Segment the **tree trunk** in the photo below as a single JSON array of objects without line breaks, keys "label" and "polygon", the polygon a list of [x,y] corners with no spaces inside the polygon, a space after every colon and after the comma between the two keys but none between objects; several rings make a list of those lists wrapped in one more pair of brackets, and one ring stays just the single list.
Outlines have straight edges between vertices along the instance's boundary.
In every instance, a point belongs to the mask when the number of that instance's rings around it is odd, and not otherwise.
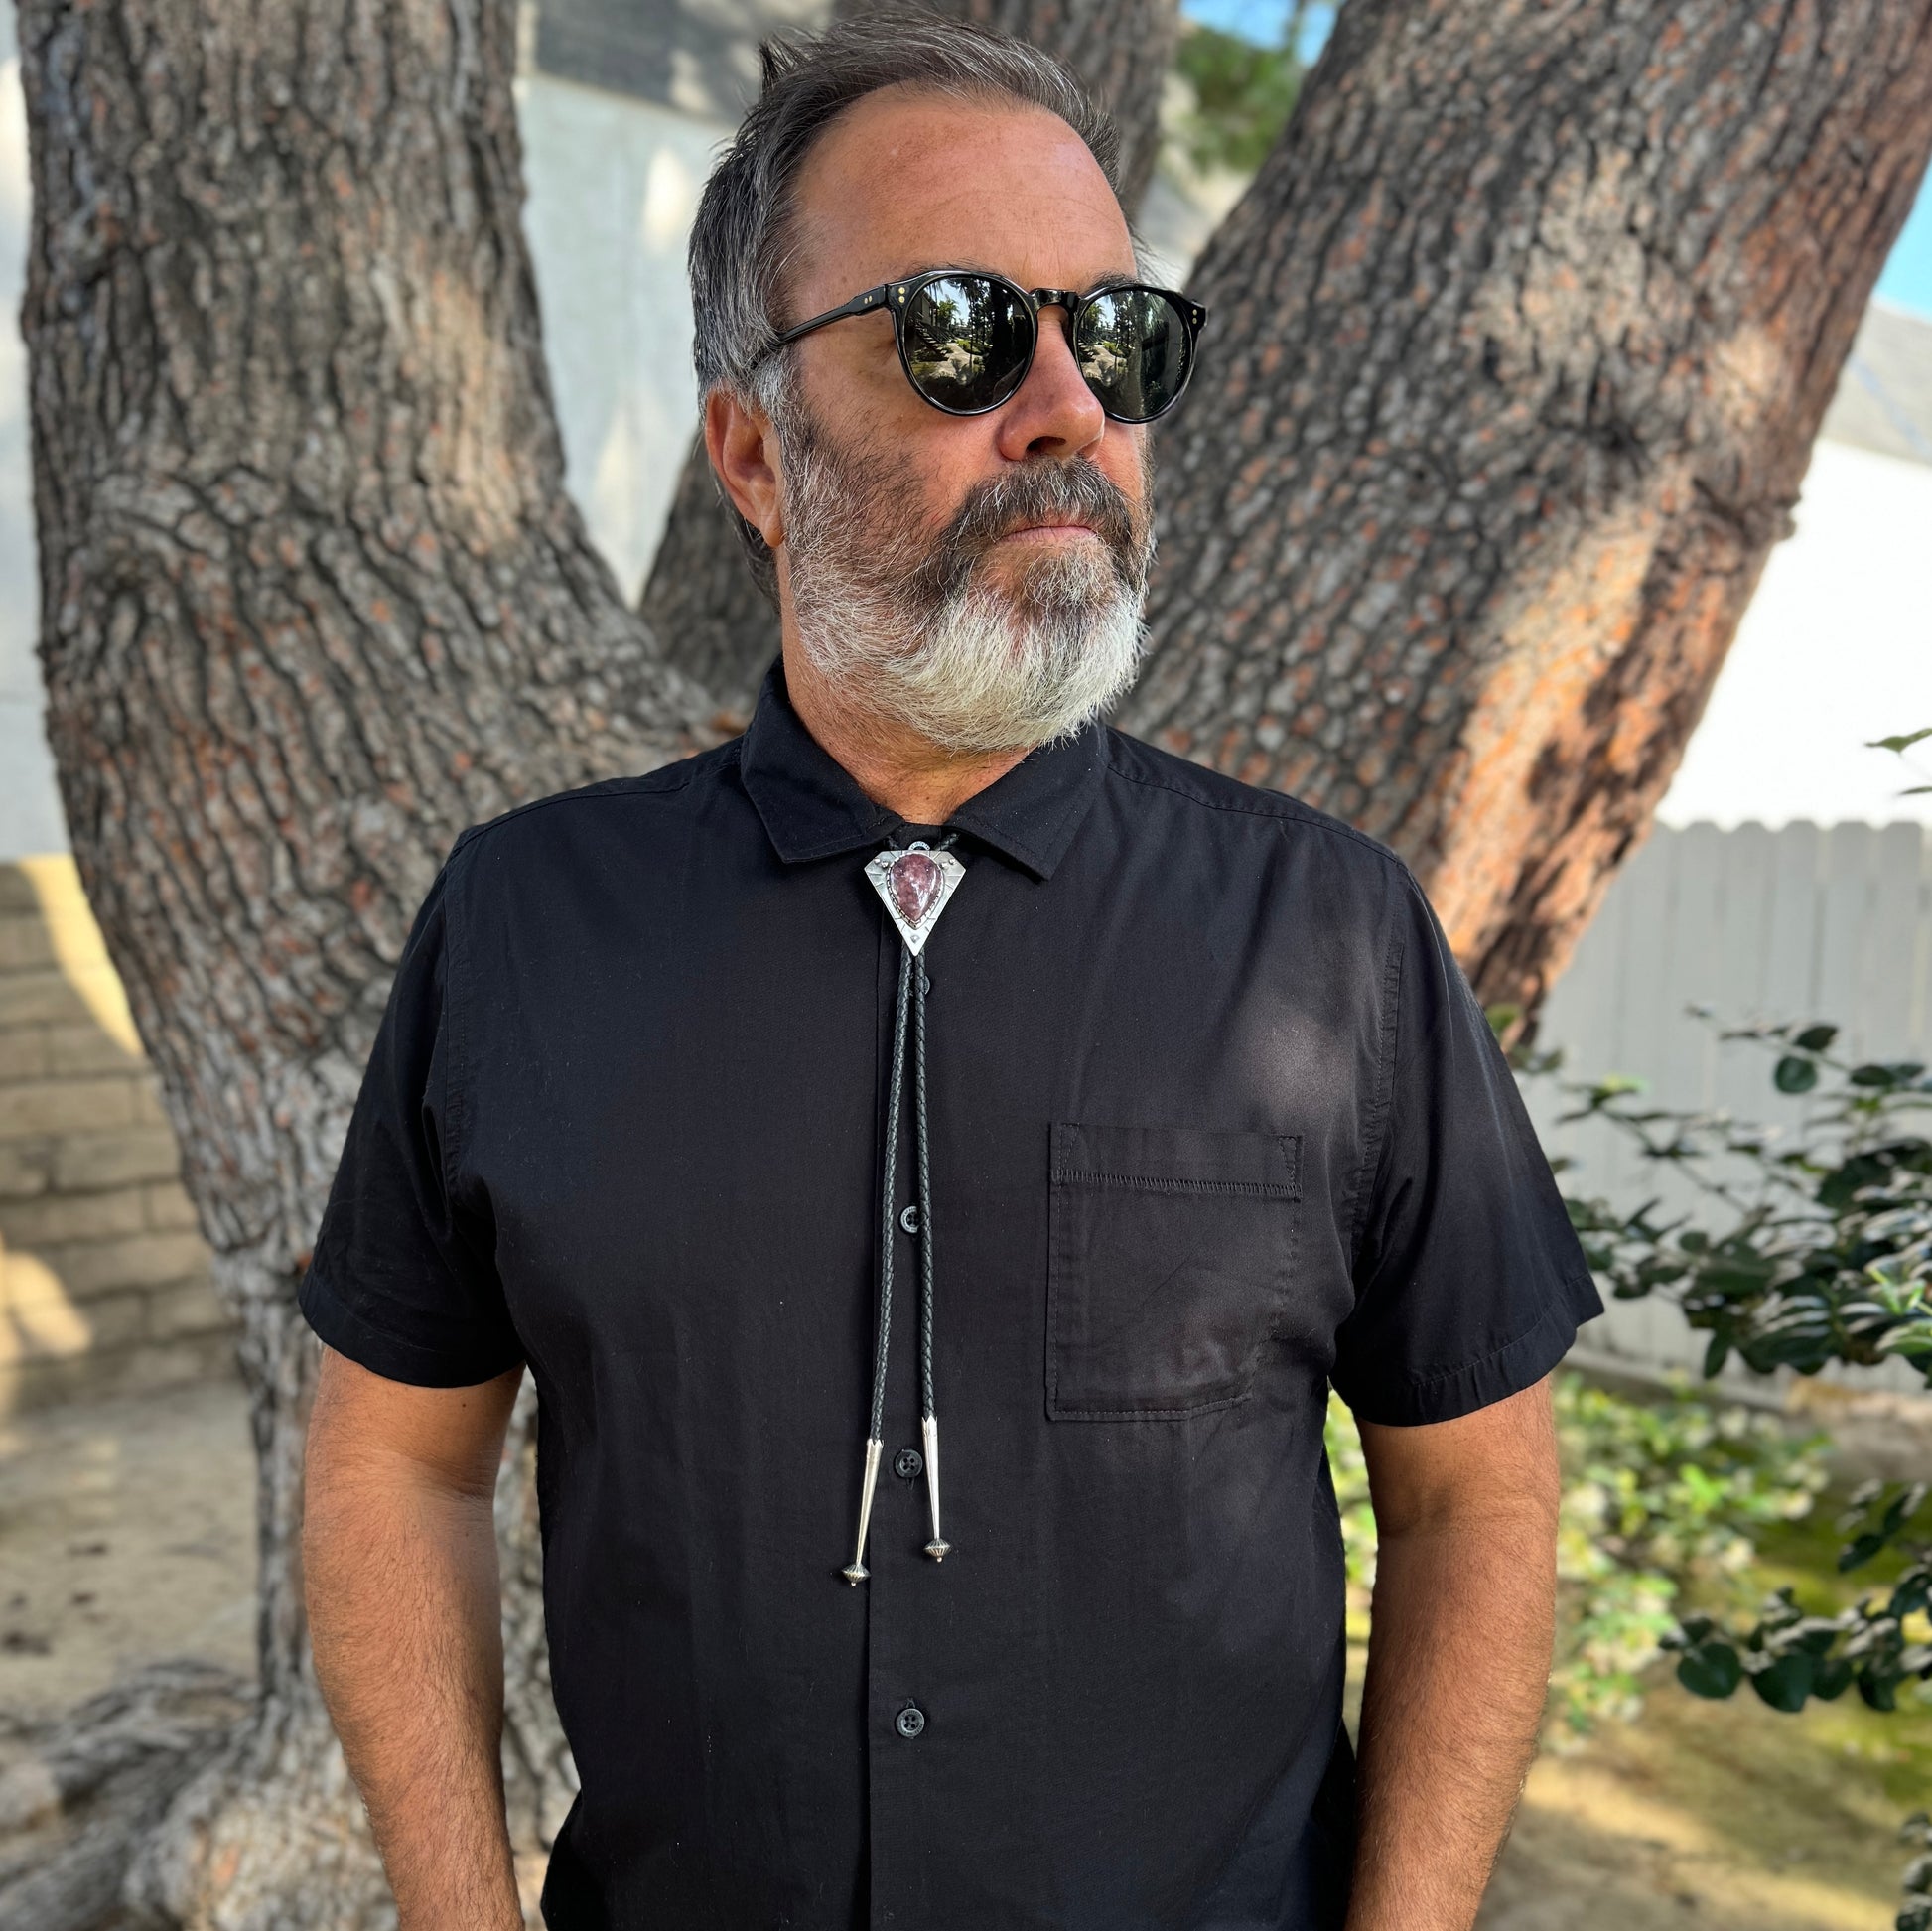
[{"label": "tree trunk", "polygon": [[[386,1895],[309,1669],[298,1566],[300,1458],[316,1352],[293,1302],[404,934],[443,854],[462,827],[531,795],[662,761],[706,737],[704,703],[664,664],[589,542],[566,494],[519,213],[512,0],[292,0],[264,9],[151,0],[88,8],[24,0],[19,27],[36,199],[25,304],[50,729],[76,859],[178,1130],[219,1291],[238,1318],[260,1461],[260,1688],[251,1719],[181,1798],[135,1873],[146,1908],[198,1925],[287,1927],[380,1922]],[[511,1696],[508,1762],[523,1851],[568,1798],[568,1774],[540,1677]],[[529,1659],[535,1561],[510,1483],[506,1618],[512,1655]]]},{"label": "tree trunk", "polygon": [[1162,562],[1149,606],[1155,656],[1121,723],[1258,784],[1288,789],[1392,843],[1416,865],[1484,1000],[1534,1010],[1667,787],[1771,545],[1787,532],[1812,442],[1886,252],[1908,213],[1932,144],[1932,0],[1356,0],[1344,10],[1284,139],[1204,253],[1192,286],[1211,311],[1199,380],[1163,442]]},{"label": "tree trunk", "polygon": [[[1178,0],[920,0],[933,11],[1032,43],[1065,64],[1114,118],[1121,136],[1120,201],[1129,211],[1138,208],[1152,180],[1160,145],[1160,107],[1178,30]],[[841,0],[835,11],[848,16],[870,10],[871,0]]]},{"label": "tree trunk", "polygon": [[[293,0],[247,10],[198,0],[22,1],[20,34],[36,194],[26,304],[50,728],[78,863],[168,1100],[222,1293],[239,1317],[262,1470],[261,1687],[248,1719],[202,1769],[221,1694],[199,1681],[161,1681],[102,1716],[117,1740],[91,1750],[65,1733],[42,1753],[46,1791],[98,1791],[101,1829],[133,1843],[160,1785],[125,1782],[154,1759],[191,1780],[129,1880],[147,1920],[278,1931],[383,1922],[385,1894],[309,1670],[295,1543],[313,1350],[292,1301],[408,921],[456,831],[524,797],[657,761],[706,740],[713,707],[626,611],[566,497],[524,245],[512,93],[514,0]],[[1421,862],[1491,993],[1544,980],[1661,788],[1796,483],[1859,311],[1932,145],[1931,0],[1842,0],[1826,21],[1744,5],[1353,0],[1287,139],[1206,259],[1211,353],[1183,418],[1164,434],[1172,503],[1153,615],[1160,647],[1134,722],[1259,781],[1291,785],[1394,837]],[[571,1789],[544,1689],[524,1400],[502,1481],[511,1820],[532,1868]],[[99,1906],[103,1837],[25,1920],[52,1931]]]},{"label": "tree trunk", "polygon": [[[640,609],[671,660],[717,697],[725,720],[748,718],[759,681],[779,647],[777,617],[750,575],[732,515],[721,501],[701,435],[688,451],[666,528],[640,600]],[[1159,149],[1161,95],[1178,28],[1178,0],[922,0],[933,11],[1025,39],[1065,61],[1114,116],[1122,133],[1122,205],[1135,209],[1151,181]],[[905,0],[840,0],[834,12],[850,19]]]}]

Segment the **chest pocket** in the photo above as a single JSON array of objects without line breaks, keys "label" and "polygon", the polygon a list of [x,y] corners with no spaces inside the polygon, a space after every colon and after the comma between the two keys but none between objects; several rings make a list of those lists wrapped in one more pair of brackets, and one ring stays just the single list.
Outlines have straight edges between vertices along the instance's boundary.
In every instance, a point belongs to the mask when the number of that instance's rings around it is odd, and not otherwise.
[{"label": "chest pocket", "polygon": [[1109,1127],[1056,1122],[1051,1141],[1048,1307],[1045,1371],[1048,1416],[1060,1420],[1165,1419],[1228,1405],[1250,1392],[1261,1345],[1284,1303],[1299,1211],[1301,1137],[1158,1127]]}]

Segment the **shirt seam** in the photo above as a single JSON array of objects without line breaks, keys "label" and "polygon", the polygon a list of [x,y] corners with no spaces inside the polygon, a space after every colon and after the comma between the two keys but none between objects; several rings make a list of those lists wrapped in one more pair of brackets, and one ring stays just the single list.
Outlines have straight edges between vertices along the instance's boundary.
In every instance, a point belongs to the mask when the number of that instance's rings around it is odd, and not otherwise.
[{"label": "shirt seam", "polygon": [[462,984],[467,971],[468,948],[462,924],[467,897],[463,890],[467,867],[456,867],[454,850],[451,857],[446,921],[448,967],[446,990],[451,1054],[445,1081],[446,1110],[449,1123],[439,1145],[439,1162],[447,1206],[454,1229],[457,1206],[456,1174],[461,1169],[461,1152],[469,1131],[469,1081],[470,1047],[466,1001]]},{"label": "shirt seam", "polygon": [[1096,1408],[1060,1402],[1056,1391],[1050,1420],[1064,1422],[1098,1421],[1117,1422],[1174,1420],[1234,1407],[1251,1399],[1255,1391],[1252,1378],[1235,1392],[1217,1394],[1199,1401],[1176,1406],[1160,1407]]},{"label": "shirt seam", "polygon": [[[734,740],[710,753],[682,761],[687,767],[675,778],[660,782],[674,766],[621,779],[608,780],[527,801],[479,824],[468,827],[459,836],[450,853],[452,860],[459,852],[515,819],[547,807],[608,800],[673,795],[691,786],[698,774],[694,767],[708,756],[730,754],[735,759],[739,740]],[[606,788],[614,784],[631,787],[623,789]]]},{"label": "shirt seam", "polygon": [[1391,932],[1384,960],[1380,1021],[1381,1042],[1373,1100],[1364,1121],[1364,1152],[1351,1184],[1349,1266],[1351,1280],[1359,1266],[1375,1184],[1391,1141],[1390,1129],[1394,1106],[1395,1068],[1399,1050],[1401,986],[1407,959],[1407,945],[1399,922]]},{"label": "shirt seam", "polygon": [[1291,822],[1311,830],[1336,836],[1363,847],[1386,865],[1406,872],[1404,862],[1377,841],[1353,827],[1328,819],[1283,794],[1279,805],[1264,802],[1251,805],[1200,796],[1165,779],[1128,770],[1119,763],[1110,745],[1108,773],[1145,788],[1159,789],[1201,808],[1233,815],[1244,815],[1265,819],[1284,826]]},{"label": "shirt seam", "polygon": [[[1545,1301],[1535,1320],[1492,1349],[1455,1365],[1428,1373],[1410,1372],[1405,1385],[1412,1390],[1421,1390],[1478,1371],[1533,1340],[1547,1327],[1560,1320],[1574,1320],[1567,1303],[1562,1298],[1554,1297]],[[1593,1278],[1585,1270],[1582,1274],[1574,1271],[1558,1276],[1558,1289],[1566,1290],[1587,1283],[1593,1288]]]},{"label": "shirt seam", "polygon": [[1087,1184],[1122,1187],[1154,1192],[1220,1193],[1294,1200],[1300,1196],[1292,1185],[1280,1182],[1203,1179],[1139,1174],[1082,1169],[1054,1169],[1049,1175],[1051,1183],[1058,1185]]},{"label": "shirt seam", "polygon": [[[316,1325],[308,1306],[313,1300],[323,1303],[345,1329],[380,1350],[387,1350],[425,1368],[452,1373],[469,1373],[480,1363],[495,1360],[494,1352],[480,1345],[466,1352],[434,1347],[402,1338],[370,1320],[332,1285],[318,1252],[305,1273],[297,1298],[312,1325]],[[478,1378],[485,1381],[528,1358],[519,1349],[514,1357]]]}]

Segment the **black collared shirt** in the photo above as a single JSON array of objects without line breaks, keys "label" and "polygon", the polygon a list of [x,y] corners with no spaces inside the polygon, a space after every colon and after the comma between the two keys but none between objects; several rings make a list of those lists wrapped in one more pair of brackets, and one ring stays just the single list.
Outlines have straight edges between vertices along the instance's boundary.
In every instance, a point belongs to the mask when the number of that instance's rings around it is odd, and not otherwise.
[{"label": "black collared shirt", "polygon": [[[1450,1419],[1535,1383],[1600,1305],[1508,1070],[1413,878],[1384,848],[1326,817],[1099,729],[1031,756],[949,820],[966,874],[927,942],[935,1390],[949,1558],[928,1561],[925,1483],[892,1472],[920,1439],[916,1317],[895,1320],[869,1583],[847,1586],[872,1381],[880,1172],[900,943],[862,868],[905,831],[808,736],[773,672],[745,737],[676,766],[532,803],[459,838],[411,932],[301,1298],[323,1339],[384,1377],[432,1386],[476,1383],[527,1360],[538,1383],[546,1607],[554,1689],[583,1788],[554,1851],[544,1902],[550,1926],[798,1931],[1339,1927],[1350,1852],[1353,1770],[1341,1723],[1343,1560],[1321,1430],[1329,1383],[1366,1419],[1409,1425]],[[914,1199],[911,1137],[901,1132],[897,1197]],[[917,1234],[901,1233],[898,1278],[912,1283]]]}]

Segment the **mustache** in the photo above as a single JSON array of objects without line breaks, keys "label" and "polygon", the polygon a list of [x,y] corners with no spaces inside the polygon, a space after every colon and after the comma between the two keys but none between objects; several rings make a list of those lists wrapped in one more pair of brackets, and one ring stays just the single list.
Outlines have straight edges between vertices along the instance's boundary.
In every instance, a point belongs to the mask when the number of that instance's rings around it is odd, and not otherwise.
[{"label": "mustache", "polygon": [[995,543],[1019,529],[1050,523],[1085,523],[1102,539],[1124,584],[1137,592],[1143,586],[1150,558],[1148,511],[1137,508],[1117,484],[1089,461],[1040,458],[973,487],[933,543],[921,576],[930,580],[920,587],[939,597],[956,588]]}]

